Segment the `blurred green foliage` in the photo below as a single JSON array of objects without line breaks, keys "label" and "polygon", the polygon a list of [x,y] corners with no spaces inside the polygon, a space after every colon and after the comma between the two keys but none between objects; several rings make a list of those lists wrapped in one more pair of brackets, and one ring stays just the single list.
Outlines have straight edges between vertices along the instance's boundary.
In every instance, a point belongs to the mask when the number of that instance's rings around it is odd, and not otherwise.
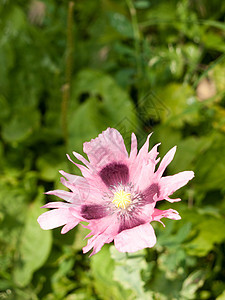
[{"label": "blurred green foliage", "polygon": [[[225,2],[204,0],[195,1],[181,0],[165,1],[131,0],[39,1],[17,1],[1,0],[0,7],[0,213],[0,299],[46,300],[61,299],[69,300],[94,299],[225,299],[225,105],[225,26],[224,22]],[[117,252],[113,245],[105,245],[99,253],[90,258],[81,251],[87,231],[80,226],[63,236],[58,228],[52,231],[42,231],[36,221],[37,217],[44,210],[39,207],[49,200],[43,195],[44,191],[62,187],[59,182],[58,170],[62,169],[74,173],[78,172],[66,159],[65,154],[74,150],[81,153],[83,142],[95,137],[110,125],[120,130],[129,149],[130,134],[133,130],[137,134],[140,147],[149,132],[155,131],[150,144],[161,142],[160,157],[172,146],[178,145],[178,151],[166,174],[171,174],[185,170],[194,170],[197,177],[187,186],[176,193],[184,200],[171,206],[181,213],[182,221],[167,221],[165,230],[160,224],[153,224],[158,240],[154,248],[127,255]],[[169,208],[172,204],[161,204],[159,208]]]}]

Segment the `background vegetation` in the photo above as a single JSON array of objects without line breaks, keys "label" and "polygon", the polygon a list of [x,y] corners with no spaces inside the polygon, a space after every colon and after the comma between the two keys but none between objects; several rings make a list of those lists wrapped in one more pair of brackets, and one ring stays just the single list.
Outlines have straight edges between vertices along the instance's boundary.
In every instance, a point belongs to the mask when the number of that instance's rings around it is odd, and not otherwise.
[{"label": "background vegetation", "polygon": [[[0,299],[46,300],[61,299],[69,300],[94,299],[225,299],[225,104],[225,26],[224,22],[225,2],[218,0],[179,1],[135,0],[35,1],[19,0],[15,1],[1,0],[0,9],[0,241]],[[87,243],[83,239],[86,234],[85,230],[80,226],[63,236],[58,229],[43,232],[35,220],[44,210],[39,207],[53,198],[42,193],[51,189],[60,188],[58,169],[74,173],[79,172],[67,160],[65,154],[73,151],[82,152],[82,143],[95,137],[109,126],[120,130],[129,149],[131,131],[137,133],[140,147],[149,132],[154,131],[150,146],[161,141],[160,158],[174,145],[178,146],[177,153],[166,174],[172,174],[185,170],[192,170],[196,173],[195,179],[176,194],[184,200],[173,205],[161,204],[160,208],[173,208],[179,211],[182,217],[180,221],[167,220],[165,229],[159,224],[153,223],[158,239],[156,246],[127,256],[116,251],[113,245],[105,245],[98,254],[90,258],[80,250]]]}]

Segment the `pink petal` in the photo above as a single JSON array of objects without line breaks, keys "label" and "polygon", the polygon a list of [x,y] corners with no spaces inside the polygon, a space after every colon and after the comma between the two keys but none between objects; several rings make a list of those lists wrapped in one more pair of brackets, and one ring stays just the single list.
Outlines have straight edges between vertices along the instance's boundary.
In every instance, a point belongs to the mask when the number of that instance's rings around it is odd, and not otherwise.
[{"label": "pink petal", "polygon": [[82,174],[85,178],[89,178],[91,175],[91,171],[86,167],[82,165],[76,163],[72,160],[68,154],[67,153],[67,158],[75,165],[79,168]]},{"label": "pink petal", "polygon": [[71,174],[68,173],[63,171],[64,170],[60,170],[59,173],[65,177],[66,179],[70,181],[70,183],[71,183],[75,185],[80,185],[86,182],[86,179],[80,176],[75,175]]},{"label": "pink petal", "polygon": [[159,183],[160,187],[160,195],[158,200],[164,200],[162,199],[170,200],[170,202],[175,202],[181,200],[179,199],[171,199],[167,197],[171,195],[174,193],[174,192],[183,186],[187,184],[187,182],[193,178],[194,176],[194,172],[192,171],[184,171],[177,174],[170,176],[162,177]]},{"label": "pink petal", "polygon": [[41,207],[44,208],[66,208],[71,206],[71,204],[59,201],[55,202],[50,202],[46,204],[43,206]]},{"label": "pink petal", "polygon": [[[110,230],[111,234],[112,235],[116,235],[118,231],[119,225],[119,221],[118,223],[117,218],[115,215],[111,215],[97,220],[90,220],[90,223],[85,227],[91,230],[92,235],[96,235],[104,233],[106,230]],[[110,228],[110,229],[107,228],[111,227]]]},{"label": "pink petal", "polygon": [[172,161],[176,151],[176,146],[173,147],[173,148],[169,150],[162,160],[156,173],[158,177],[161,177],[163,174],[166,168],[170,163]]},{"label": "pink petal", "polygon": [[[179,198],[177,198],[173,199],[175,198],[172,199],[168,197],[165,197],[162,199],[166,200],[171,203],[178,202],[182,200]],[[161,199],[156,199],[156,201],[160,200]]]},{"label": "pink petal", "polygon": [[52,190],[54,191],[49,191],[45,193],[48,195],[54,195],[62,199],[67,201],[68,202],[73,202],[73,195],[74,197],[73,193],[67,191],[61,190]]},{"label": "pink petal", "polygon": [[67,223],[76,221],[76,220],[72,214],[70,213],[69,209],[53,209],[40,215],[37,220],[40,225],[41,228],[45,230],[52,229],[67,224]]},{"label": "pink petal", "polygon": [[72,203],[79,204],[86,202],[102,202],[103,200],[103,195],[105,191],[105,186],[103,189],[103,183],[101,182],[96,178],[95,182],[93,182],[93,185],[95,184],[95,186],[93,186],[89,184],[90,180],[89,181],[83,178],[80,178],[84,180],[80,180],[80,186],[78,182],[77,181],[77,185],[71,184],[70,181],[64,180],[66,179],[62,177],[61,179],[61,183],[65,186],[72,191],[72,199],[70,199],[71,204]]},{"label": "pink petal", "polygon": [[153,183],[155,167],[158,162],[156,158],[158,154],[157,148],[159,144],[155,145],[151,150],[152,151],[148,152],[149,139],[151,135],[152,134],[150,134],[147,139],[147,140],[139,152],[138,155],[135,160],[131,163],[130,168],[130,172],[131,182],[133,182],[137,190],[143,191],[144,190],[150,185]]},{"label": "pink petal", "polygon": [[132,133],[131,138],[131,147],[130,156],[129,160],[132,161],[136,158],[137,152],[137,139],[134,133]]},{"label": "pink petal", "polygon": [[134,252],[142,249],[148,247],[152,247],[154,246],[156,242],[156,238],[153,227],[148,223],[135,227],[131,229],[125,230],[118,234],[114,239],[114,244],[118,251],[123,252]]},{"label": "pink petal", "polygon": [[120,133],[116,129],[108,128],[107,130],[100,134],[97,138],[93,139],[89,142],[84,143],[83,148],[84,151],[87,155],[91,164],[98,170],[102,169],[106,165],[113,162],[123,161],[127,159],[128,157],[127,151],[122,137]]},{"label": "pink petal", "polygon": [[78,153],[74,151],[73,150],[73,155],[84,164],[90,169],[90,170],[95,171],[95,170],[91,164],[81,155]]},{"label": "pink petal", "polygon": [[62,228],[61,233],[61,234],[65,234],[66,233],[75,227],[79,222],[79,220],[76,221],[72,222],[71,222],[67,224]]},{"label": "pink petal", "polygon": [[83,248],[83,252],[86,253],[92,249],[93,247],[93,251],[90,256],[91,256],[97,253],[102,247],[105,243],[109,243],[113,240],[115,235],[117,234],[119,227],[119,223],[117,222],[117,218],[114,217],[116,216],[108,216],[99,220],[95,220],[91,221],[89,225],[85,227],[91,230],[92,230],[88,236],[88,237],[92,235],[94,236],[88,240],[87,244],[88,245]]},{"label": "pink petal", "polygon": [[100,251],[102,247],[105,243],[109,243],[113,241],[113,237],[109,235],[103,234],[101,234],[97,236],[94,236],[88,240],[88,244],[83,249],[83,253],[86,253],[91,250],[92,247],[93,249],[93,250],[91,254],[88,256],[91,256],[95,254]]},{"label": "pink petal", "polygon": [[[132,157],[135,156],[132,154],[131,158],[129,159],[130,167],[130,178],[132,183],[137,183],[138,178],[140,178],[140,174],[143,167],[146,166],[147,161],[147,157],[149,144],[149,139],[151,135],[152,134],[148,135],[147,139],[145,143],[140,150],[137,156],[136,157]],[[133,142],[136,143],[136,141]],[[132,158],[132,161],[131,159]]]},{"label": "pink petal", "polygon": [[172,209],[164,210],[155,209],[153,214],[152,216],[152,220],[154,221],[158,221],[162,223],[164,225],[162,226],[166,226],[160,221],[160,219],[166,217],[164,218],[174,219],[172,220],[177,220],[181,219],[181,218],[178,212],[177,211]]},{"label": "pink petal", "polygon": [[139,151],[138,156],[138,157],[142,157],[145,158],[148,152],[149,146],[149,140],[152,134],[153,133],[150,133],[147,138],[146,141]]}]

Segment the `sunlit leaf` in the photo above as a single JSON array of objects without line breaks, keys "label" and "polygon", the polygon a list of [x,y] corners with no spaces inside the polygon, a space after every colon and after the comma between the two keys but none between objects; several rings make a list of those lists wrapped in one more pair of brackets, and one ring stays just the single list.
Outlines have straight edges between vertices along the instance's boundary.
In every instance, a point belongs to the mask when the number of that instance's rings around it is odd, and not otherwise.
[{"label": "sunlit leaf", "polygon": [[91,267],[95,281],[94,279],[94,285],[97,293],[104,299],[106,299],[110,297],[113,297],[113,299],[118,299],[118,300],[125,297],[127,299],[132,299],[134,298],[130,298],[131,293],[125,289],[122,288],[121,285],[114,280],[114,271],[115,265],[114,261],[111,257],[109,249],[109,247],[105,245],[102,249],[101,251],[91,258]]}]

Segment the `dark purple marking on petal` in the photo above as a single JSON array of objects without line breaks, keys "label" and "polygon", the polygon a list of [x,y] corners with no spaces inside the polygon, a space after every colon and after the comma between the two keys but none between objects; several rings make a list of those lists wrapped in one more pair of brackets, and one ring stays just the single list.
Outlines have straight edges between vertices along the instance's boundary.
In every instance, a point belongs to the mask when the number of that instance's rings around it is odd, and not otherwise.
[{"label": "dark purple marking on petal", "polygon": [[128,215],[123,215],[121,216],[120,217],[120,225],[118,233],[119,233],[124,230],[133,228],[142,224],[144,224],[147,222],[141,219],[136,216]]},{"label": "dark purple marking on petal", "polygon": [[152,203],[154,202],[153,198],[156,193],[157,195],[158,196],[160,192],[158,184],[155,183],[151,185],[142,193],[143,197],[143,201],[145,204],[148,203]]},{"label": "dark purple marking on petal", "polygon": [[108,215],[107,210],[104,206],[100,205],[83,205],[81,209],[81,213],[82,217],[88,220],[93,219],[99,219],[104,217]]},{"label": "dark purple marking on petal", "polygon": [[99,174],[102,180],[108,187],[111,186],[116,185],[120,183],[123,184],[127,184],[129,181],[129,171],[128,167],[124,164],[118,163],[111,163],[103,168],[100,172]]}]

